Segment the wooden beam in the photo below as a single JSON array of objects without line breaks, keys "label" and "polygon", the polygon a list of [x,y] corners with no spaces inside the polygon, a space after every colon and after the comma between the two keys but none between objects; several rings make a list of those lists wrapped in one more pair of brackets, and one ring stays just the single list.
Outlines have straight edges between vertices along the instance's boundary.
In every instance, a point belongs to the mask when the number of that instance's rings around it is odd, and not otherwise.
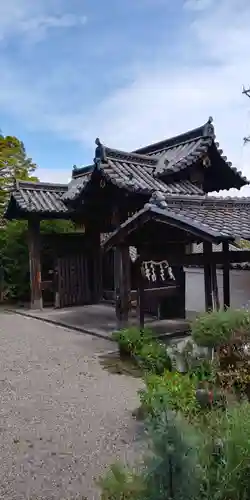
[{"label": "wooden beam", "polygon": [[[233,263],[250,262],[250,250],[238,251],[229,251],[225,256],[224,252],[214,252],[208,257],[202,253],[192,254],[185,254],[183,253],[179,254],[178,252],[170,253],[168,248],[168,252],[162,252],[154,255],[155,260],[159,260],[164,259],[168,260],[171,266],[177,265],[190,266],[204,266],[204,264],[209,262],[218,265],[222,265],[227,262],[229,263]],[[146,256],[144,260],[147,260]]]},{"label": "wooden beam", "polygon": [[205,310],[208,312],[212,310],[213,310],[213,306],[212,287],[211,264],[208,262],[211,262],[212,250],[212,244],[208,242],[204,242],[203,244],[203,248],[205,257],[204,272],[204,277],[205,299]]},{"label": "wooden beam", "polygon": [[223,242],[223,250],[225,257],[225,261],[223,265],[223,301],[224,309],[226,309],[230,307],[230,267],[228,258],[228,254],[230,254],[229,249],[229,245],[227,242]]},{"label": "wooden beam", "polygon": [[40,245],[40,221],[37,219],[28,219],[28,239],[29,255],[30,277],[31,301],[30,305],[32,309],[42,309],[43,305],[41,283],[41,268]]}]

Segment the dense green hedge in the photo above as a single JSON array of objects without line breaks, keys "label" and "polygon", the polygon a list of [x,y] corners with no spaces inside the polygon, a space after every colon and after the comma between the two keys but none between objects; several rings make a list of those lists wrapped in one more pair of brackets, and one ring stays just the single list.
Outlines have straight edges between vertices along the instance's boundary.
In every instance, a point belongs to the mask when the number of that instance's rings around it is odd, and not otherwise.
[{"label": "dense green hedge", "polygon": [[[0,229],[0,260],[1,276],[3,276],[3,281],[1,285],[3,288],[3,299],[6,301],[28,300],[30,295],[29,274],[29,264],[27,240],[27,222],[23,221],[13,221],[8,223]],[[74,229],[73,223],[66,221],[43,221],[41,224],[41,233],[64,232],[72,232]]]}]

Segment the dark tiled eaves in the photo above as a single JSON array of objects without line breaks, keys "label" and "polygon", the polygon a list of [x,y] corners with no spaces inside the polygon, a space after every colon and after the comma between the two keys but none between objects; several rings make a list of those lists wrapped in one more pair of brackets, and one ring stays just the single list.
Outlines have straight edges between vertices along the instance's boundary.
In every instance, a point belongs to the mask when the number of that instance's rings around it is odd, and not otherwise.
[{"label": "dark tiled eaves", "polygon": [[134,231],[149,220],[157,219],[157,223],[162,222],[178,228],[181,230],[190,234],[193,240],[200,241],[206,238],[215,243],[219,243],[225,240],[231,242],[241,238],[250,239],[250,203],[249,199],[243,202],[233,201],[221,203],[223,201],[214,199],[208,200],[202,199],[197,197],[190,205],[190,197],[179,204],[178,201],[171,203],[169,197],[167,208],[161,208],[150,203],[146,204],[144,208],[129,218],[104,242],[103,246],[107,250],[121,241],[126,240],[127,235]]},{"label": "dark tiled eaves", "polygon": [[69,185],[65,184],[50,183],[44,182],[38,182],[26,181],[16,180],[15,183],[15,190],[24,189],[26,189],[34,191],[41,191],[39,190],[54,192],[52,191],[58,192],[62,192],[67,191]]},{"label": "dark tiled eaves", "polygon": [[149,168],[154,169],[154,168],[157,163],[157,158],[155,158],[151,156],[143,155],[135,153],[131,153],[118,150],[109,148],[105,148],[105,153],[107,158],[112,160],[125,161],[135,163],[141,165],[143,165]]},{"label": "dark tiled eaves", "polygon": [[153,175],[143,166],[134,162],[122,161],[108,159],[108,163],[103,164],[102,169],[104,176],[114,184],[121,188],[125,188],[131,192],[135,192],[149,194],[157,190],[167,194],[184,194],[182,195],[191,194],[204,194],[201,190],[188,181],[179,182],[177,183],[167,184],[159,179],[153,177]]},{"label": "dark tiled eaves", "polygon": [[237,183],[234,185],[230,187],[235,187],[239,189],[245,185],[249,184],[249,183],[248,179],[244,176],[243,175],[241,171],[237,170],[237,168],[233,167],[232,163],[228,160],[227,156],[224,155],[223,151],[220,147],[219,143],[213,141],[211,149],[212,149],[219,155],[220,159],[223,163],[224,167],[226,167],[225,171],[226,170],[231,172],[231,176],[233,173],[233,177]]},{"label": "dark tiled eaves", "polygon": [[122,161],[108,159],[107,163],[102,165],[102,171],[104,176],[114,184],[121,188],[124,188],[132,192],[150,193],[155,190],[159,190],[165,192],[168,190],[167,185],[160,180],[154,178],[150,172],[143,166],[134,162]]},{"label": "dark tiled eaves", "polygon": [[207,153],[209,148],[212,144],[212,138],[200,138],[197,140],[188,142],[162,152],[159,157],[158,164],[155,170],[155,175],[164,176],[178,172],[188,167],[193,165],[203,158]]},{"label": "dark tiled eaves", "polygon": [[15,203],[16,207],[15,212],[21,211],[20,212],[41,214],[51,214],[55,215],[60,214],[67,214],[68,210],[62,199],[63,194],[67,191],[67,185],[56,185],[44,183],[18,182],[17,187],[11,194],[10,200],[6,212],[6,218],[12,211],[12,207]]},{"label": "dark tiled eaves", "polygon": [[234,239],[244,238],[245,239],[250,239],[250,202],[248,198],[243,201],[238,199],[222,200],[214,198],[201,200],[193,200],[189,198],[189,200],[174,203],[168,202],[168,209],[179,218],[186,222],[194,222],[204,229],[208,228],[213,231],[218,233],[222,236]]},{"label": "dark tiled eaves", "polygon": [[78,198],[81,193],[84,189],[88,182],[90,181],[92,173],[91,172],[82,176],[72,179],[68,186],[68,190],[63,194],[62,199],[65,203],[68,201],[73,201]]},{"label": "dark tiled eaves", "polygon": [[209,119],[208,122],[201,126],[184,133],[164,140],[138,149],[134,152],[145,155],[157,155],[162,153],[169,149],[173,148],[181,144],[184,144],[190,142],[196,141],[200,138],[205,137],[209,137],[214,138],[214,128],[210,121],[213,119]]}]

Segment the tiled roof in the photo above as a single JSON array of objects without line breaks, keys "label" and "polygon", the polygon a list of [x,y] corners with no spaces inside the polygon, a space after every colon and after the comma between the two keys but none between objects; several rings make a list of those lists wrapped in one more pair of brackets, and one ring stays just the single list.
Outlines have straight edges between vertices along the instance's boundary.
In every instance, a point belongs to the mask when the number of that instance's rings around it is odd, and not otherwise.
[{"label": "tiled roof", "polygon": [[204,230],[208,229],[215,233],[219,234],[223,237],[226,237],[234,239],[244,238],[245,239],[250,239],[250,198],[219,198],[207,197],[203,199],[193,199],[183,200],[174,202],[168,201],[166,212],[170,211],[176,219],[182,220],[188,223],[192,224],[194,223]]},{"label": "tiled roof", "polygon": [[89,181],[91,177],[91,172],[72,179],[69,184],[68,187],[67,191],[62,195],[62,199],[64,202],[71,201],[75,200],[78,197]]},{"label": "tiled roof", "polygon": [[43,183],[35,183],[31,182],[17,181],[15,190],[11,194],[10,201],[5,216],[8,218],[12,218],[12,213],[18,211],[27,213],[48,214],[54,215],[61,214],[66,214],[69,210],[62,200],[62,196],[67,190],[67,185],[63,185]]},{"label": "tiled roof", "polygon": [[123,188],[124,187],[133,192],[137,192],[149,194],[156,190],[171,194],[203,194],[202,190],[189,181],[185,181],[167,184],[153,176],[154,170],[157,160],[149,157],[131,153],[126,153],[106,148],[106,163],[103,163],[101,167],[101,171],[106,178],[119,187]]},{"label": "tiled roof", "polygon": [[214,132],[214,128],[212,124],[212,118],[209,118],[207,123],[199,127],[178,135],[150,145],[140,148],[135,151],[138,154],[158,156],[168,151],[173,148],[177,147],[182,144],[186,144],[190,142],[197,141],[197,139],[205,137],[209,137],[214,138],[215,136]]},{"label": "tiled roof", "polygon": [[131,233],[149,220],[157,218],[157,222],[165,223],[171,226],[177,227],[182,230],[189,232],[196,241],[201,241],[208,238],[218,243],[224,240],[228,240],[232,242],[240,238],[246,239],[250,239],[250,198],[241,199],[239,198],[223,199],[210,197],[182,197],[179,201],[177,196],[174,201],[172,197],[165,196],[165,201],[161,202],[157,205],[155,200],[146,204],[144,208],[125,221],[105,242],[103,245],[109,248],[124,238],[126,239],[126,234]]},{"label": "tiled roof", "polygon": [[[188,180],[166,184],[166,183],[154,177],[154,170],[158,160],[155,158],[151,158],[146,156],[133,153],[127,153],[109,148],[105,148],[106,161],[100,165],[100,171],[106,180],[121,188],[125,188],[129,191],[150,195],[153,191],[158,190],[168,194],[179,195],[202,195],[203,191]],[[70,183],[67,191],[62,198],[65,202],[75,200],[85,188],[92,176],[91,171],[73,179]]]},{"label": "tiled roof", "polygon": [[242,173],[232,166],[231,162],[228,161],[226,156],[223,156],[223,152],[219,147],[219,143],[215,142],[215,132],[212,123],[212,118],[209,118],[208,122],[198,128],[191,130],[188,132],[136,150],[137,153],[158,158],[158,163],[155,170],[155,175],[169,175],[180,171],[194,164],[198,161],[201,161],[206,155],[211,147],[214,149],[224,162],[226,167],[231,170],[231,176],[233,184],[231,187],[235,187],[239,188],[248,183],[246,177],[242,176]]}]

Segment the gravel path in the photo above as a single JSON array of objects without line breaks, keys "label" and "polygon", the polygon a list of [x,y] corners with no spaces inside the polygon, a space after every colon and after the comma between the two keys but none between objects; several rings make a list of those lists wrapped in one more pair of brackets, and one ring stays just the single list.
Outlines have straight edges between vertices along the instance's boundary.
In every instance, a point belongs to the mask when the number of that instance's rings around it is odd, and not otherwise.
[{"label": "gravel path", "polygon": [[6,500],[49,499],[81,499],[86,497],[90,500],[99,499],[99,493],[95,483],[107,464],[119,459],[132,461],[139,455],[141,445],[138,439],[139,424],[132,419],[131,412],[138,404],[137,390],[143,384],[137,379],[119,375],[112,375],[100,367],[97,354],[113,349],[114,345],[107,341],[77,334],[68,330],[12,314],[0,313],[0,497]]}]

